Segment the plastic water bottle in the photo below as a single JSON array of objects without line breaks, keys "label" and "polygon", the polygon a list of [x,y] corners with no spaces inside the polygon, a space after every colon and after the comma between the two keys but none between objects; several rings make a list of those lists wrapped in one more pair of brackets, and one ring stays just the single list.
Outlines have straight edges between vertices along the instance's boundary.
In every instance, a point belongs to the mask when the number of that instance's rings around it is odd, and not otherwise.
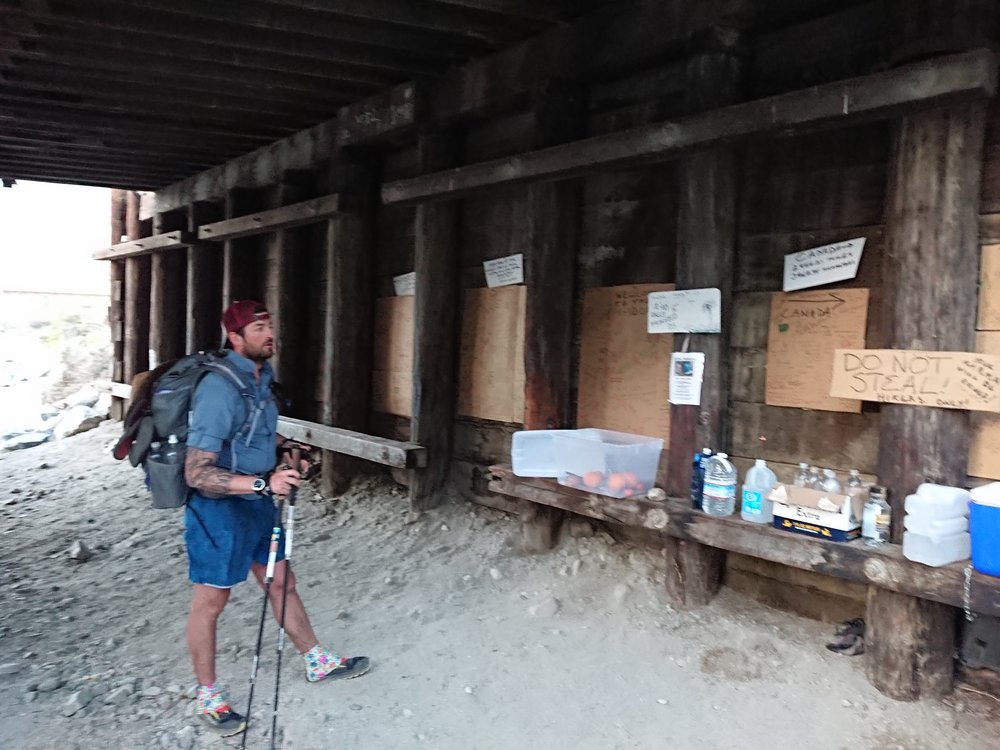
[{"label": "plastic water bottle", "polygon": [[773,502],[768,499],[768,495],[778,481],[774,472],[768,468],[764,459],[755,459],[755,465],[747,472],[742,486],[741,499],[741,517],[745,520],[756,523],[769,524],[773,521]]},{"label": "plastic water bottle", "polygon": [[719,453],[709,458],[705,466],[705,477],[703,491],[703,509],[705,513],[715,516],[726,516],[734,514],[737,479],[737,472],[734,466],[729,462],[727,453]]},{"label": "plastic water bottle", "polygon": [[842,489],[840,483],[837,479],[835,473],[832,469],[827,468],[822,471],[824,476],[820,488],[824,491],[831,494],[840,494]]},{"label": "plastic water bottle", "polygon": [[878,486],[872,486],[869,490],[869,497],[864,507],[862,523],[862,535],[867,546],[877,547],[889,541],[891,521],[891,508],[886,499],[884,490]]},{"label": "plastic water bottle", "polygon": [[806,487],[810,486],[810,479],[809,468],[806,463],[799,463],[799,467],[798,472],[794,478],[793,485],[799,487]]},{"label": "plastic water bottle", "polygon": [[699,510],[702,508],[703,496],[703,490],[705,475],[705,464],[712,455],[711,449],[703,447],[702,451],[694,455],[692,468],[691,487],[691,495],[692,507]]},{"label": "plastic water bottle", "polygon": [[151,442],[148,454],[148,459],[157,462],[162,462],[161,447],[161,443],[158,441]]},{"label": "plastic water bottle", "polygon": [[168,442],[166,450],[162,453],[162,463],[169,464],[175,464],[180,463],[180,456],[178,447],[179,441],[175,433],[168,436]]},{"label": "plastic water bottle", "polygon": [[809,466],[809,477],[807,487],[818,490],[822,488],[822,478],[820,475],[818,467],[814,466]]}]

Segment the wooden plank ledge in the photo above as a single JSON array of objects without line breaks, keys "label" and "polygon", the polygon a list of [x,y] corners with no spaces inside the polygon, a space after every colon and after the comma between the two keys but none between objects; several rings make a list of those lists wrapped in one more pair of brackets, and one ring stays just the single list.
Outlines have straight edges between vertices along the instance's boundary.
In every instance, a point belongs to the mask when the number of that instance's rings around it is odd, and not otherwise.
[{"label": "wooden plank ledge", "polygon": [[[671,497],[662,503],[645,497],[618,499],[563,487],[553,480],[516,477],[508,465],[490,466],[492,477],[488,487],[495,492],[597,519],[645,529],[663,536],[694,542],[805,570],[809,570],[957,607],[964,607],[965,563],[933,568],[904,559],[900,545],[889,545],[874,550],[859,542],[841,543],[819,540],[744,521],[737,516],[715,517],[692,509],[688,500]],[[973,611],[1000,617],[1000,579],[973,572],[970,601]]]},{"label": "wooden plank ledge", "polygon": [[341,203],[339,194],[332,194],[269,210],[203,225],[198,228],[198,239],[208,241],[222,241],[315,223],[337,215],[341,212]]},{"label": "wooden plank ledge", "polygon": [[691,152],[770,133],[793,134],[832,127],[843,127],[862,121],[888,118],[960,100],[993,96],[997,86],[997,61],[988,49],[945,56],[883,72],[825,84],[798,91],[724,107],[673,121],[663,122],[581,140],[513,156],[386,183],[381,190],[384,204],[407,203],[455,198],[483,188],[574,177],[600,169],[617,168],[677,158]]},{"label": "wooden plank ledge", "polygon": [[426,449],[418,444],[388,439],[353,431],[286,417],[279,417],[277,429],[278,433],[288,438],[301,441],[309,445],[393,467],[408,469],[425,467],[427,460]]},{"label": "wooden plank ledge", "polygon": [[96,260],[118,260],[126,258],[147,255],[157,251],[190,247],[195,238],[193,233],[185,231],[173,231],[119,244],[94,252],[92,257]]}]

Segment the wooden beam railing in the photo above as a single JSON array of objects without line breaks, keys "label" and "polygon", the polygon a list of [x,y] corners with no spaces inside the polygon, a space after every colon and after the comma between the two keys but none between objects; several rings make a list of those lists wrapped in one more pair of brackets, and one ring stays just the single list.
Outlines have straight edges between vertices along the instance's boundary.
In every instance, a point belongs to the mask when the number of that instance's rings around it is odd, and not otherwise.
[{"label": "wooden beam railing", "polygon": [[332,194],[269,210],[203,225],[198,228],[197,237],[203,241],[223,241],[315,223],[333,217],[341,212],[341,202],[339,194]]},{"label": "wooden beam railing", "polygon": [[767,134],[792,134],[893,117],[956,101],[993,96],[997,87],[997,60],[988,49],[946,56],[875,74],[839,81],[785,94],[724,107],[680,119],[571,142],[510,157],[450,169],[383,184],[382,202],[406,204],[454,198],[485,188],[546,180],[567,179],[600,169],[617,168],[668,160],[696,151]]},{"label": "wooden beam railing", "polygon": [[114,245],[108,248],[97,251],[92,255],[95,260],[115,260],[151,254],[154,252],[173,249],[186,248],[191,245],[194,240],[193,234],[186,231],[174,231]]}]

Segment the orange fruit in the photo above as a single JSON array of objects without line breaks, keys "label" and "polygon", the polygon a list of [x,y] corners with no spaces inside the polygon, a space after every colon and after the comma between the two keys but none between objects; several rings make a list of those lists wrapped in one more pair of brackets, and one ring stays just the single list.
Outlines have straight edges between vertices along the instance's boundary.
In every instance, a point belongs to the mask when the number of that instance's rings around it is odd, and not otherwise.
[{"label": "orange fruit", "polygon": [[639,480],[636,474],[632,472],[622,472],[621,475],[624,479],[625,485],[629,486],[633,486],[639,483]]},{"label": "orange fruit", "polygon": [[622,497],[629,497],[633,495],[634,494],[633,490],[628,488],[624,488],[620,493]]},{"label": "orange fruit", "polygon": [[602,472],[596,471],[591,471],[583,475],[582,480],[584,485],[589,488],[596,488],[600,486],[604,480],[604,476]]},{"label": "orange fruit", "polygon": [[607,488],[610,492],[619,493],[630,484],[625,473],[611,473],[607,479]]}]

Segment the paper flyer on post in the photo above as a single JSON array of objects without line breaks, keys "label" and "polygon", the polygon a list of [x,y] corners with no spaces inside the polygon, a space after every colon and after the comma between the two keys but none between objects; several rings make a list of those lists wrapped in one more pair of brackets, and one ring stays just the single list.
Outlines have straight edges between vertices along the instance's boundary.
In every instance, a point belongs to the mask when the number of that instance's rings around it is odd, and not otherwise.
[{"label": "paper flyer on post", "polygon": [[672,354],[669,385],[669,400],[671,404],[686,405],[700,405],[704,370],[705,354],[700,352],[676,352]]}]

